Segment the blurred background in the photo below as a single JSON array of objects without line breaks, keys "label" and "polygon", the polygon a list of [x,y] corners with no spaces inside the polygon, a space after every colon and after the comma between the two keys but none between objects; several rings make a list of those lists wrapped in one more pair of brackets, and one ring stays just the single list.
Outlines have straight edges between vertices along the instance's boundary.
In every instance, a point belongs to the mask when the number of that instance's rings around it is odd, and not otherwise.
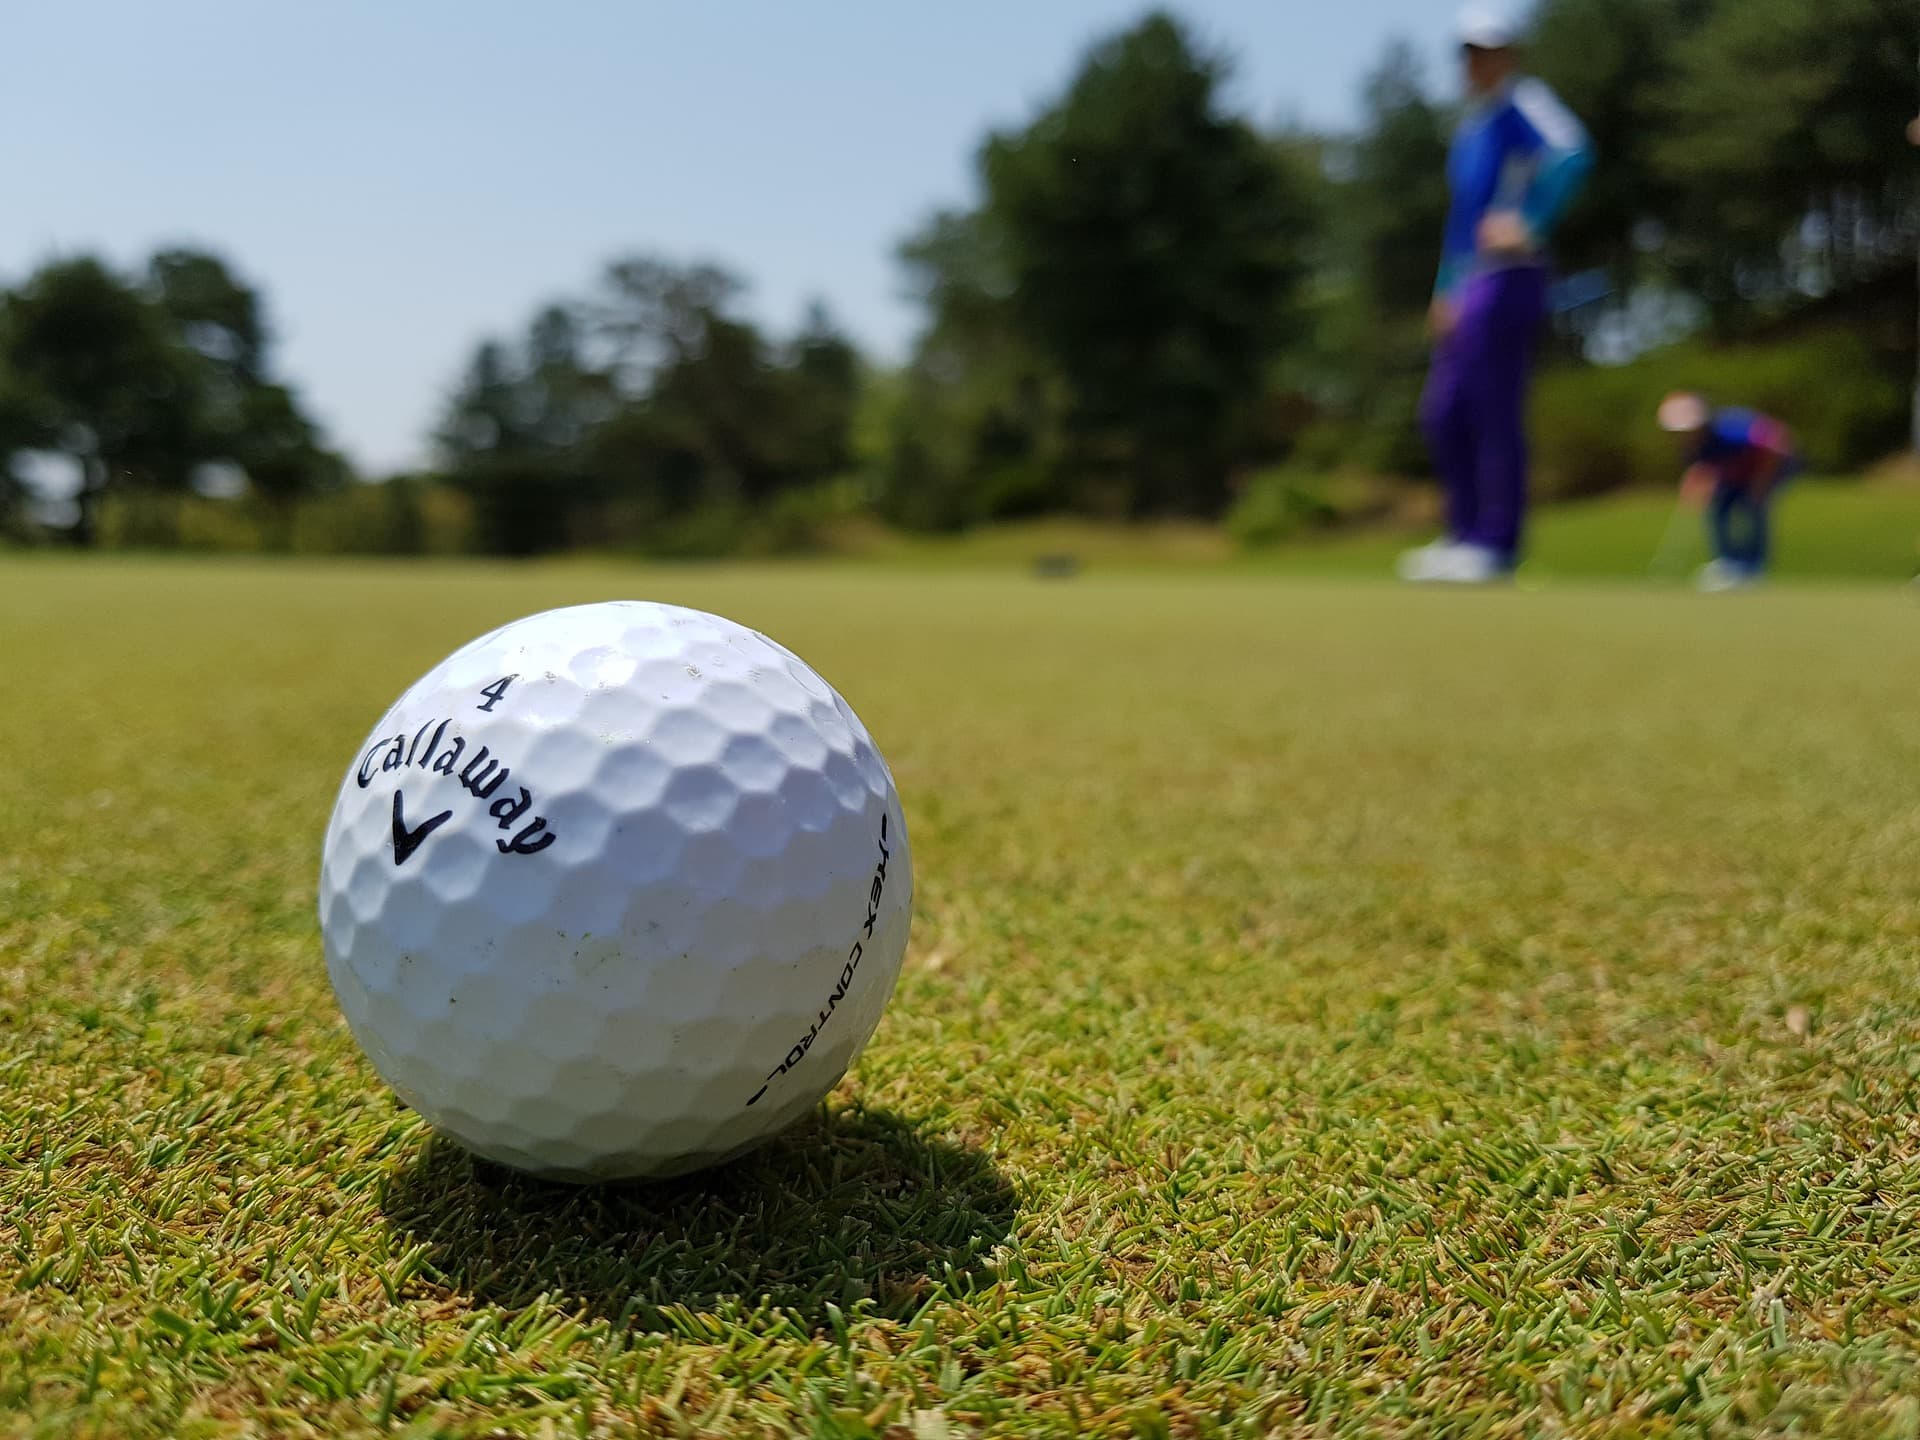
[{"label": "blurred background", "polygon": [[[340,4],[285,12],[238,4],[48,6],[13,21],[0,117],[13,140],[0,273],[0,544],[293,553],[532,555],[574,550],[654,556],[935,553],[945,536],[1146,534],[1208,556],[1365,546],[1427,523],[1436,501],[1414,417],[1446,190],[1442,165],[1460,91],[1447,4],[1357,0],[1335,7],[1208,0],[1166,10],[1102,3],[793,7],[733,2],[703,5]],[[1920,22],[1908,0],[1540,0],[1526,58],[1591,129],[1599,165],[1559,235],[1552,356],[1534,393],[1537,488],[1548,501],[1631,507],[1674,480],[1672,444],[1651,423],[1658,396],[1683,385],[1765,409],[1792,424],[1835,506],[1888,570],[1911,560],[1920,521],[1914,438],[1920,155],[1907,130],[1920,108]],[[1833,542],[1830,567],[1870,549]],[[1645,561],[1637,530],[1617,563]]]}]

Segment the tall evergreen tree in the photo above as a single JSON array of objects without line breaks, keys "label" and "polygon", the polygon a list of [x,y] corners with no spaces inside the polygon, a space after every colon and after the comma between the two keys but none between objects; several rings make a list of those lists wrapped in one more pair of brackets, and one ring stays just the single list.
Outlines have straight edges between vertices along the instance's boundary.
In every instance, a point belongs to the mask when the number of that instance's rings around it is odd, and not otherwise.
[{"label": "tall evergreen tree", "polygon": [[1226,64],[1199,51],[1178,21],[1158,13],[1092,50],[1065,95],[1021,130],[992,136],[980,154],[989,229],[1002,249],[1012,315],[1021,334],[1058,375],[1068,398],[1068,438],[1084,498],[1134,513],[1213,510],[1222,501],[1237,425],[1259,392],[1267,364],[1288,336],[1289,307],[1301,278],[1308,213],[1272,147],[1246,123],[1226,113],[1219,94]]}]

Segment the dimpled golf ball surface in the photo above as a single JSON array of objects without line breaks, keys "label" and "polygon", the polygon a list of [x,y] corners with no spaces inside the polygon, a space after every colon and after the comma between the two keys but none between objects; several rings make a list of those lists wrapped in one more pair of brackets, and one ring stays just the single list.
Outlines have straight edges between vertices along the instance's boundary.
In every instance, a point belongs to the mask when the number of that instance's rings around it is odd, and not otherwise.
[{"label": "dimpled golf ball surface", "polygon": [[759,634],[713,615],[661,604],[622,601],[551,611],[509,625],[455,652],[400,697],[352,759],[325,838],[318,902],[330,977],[353,1034],[380,1075],[437,1130],[492,1161],[556,1179],[591,1180],[680,1174],[739,1155],[802,1117],[840,1079],[871,1037],[896,982],[908,934],[913,875],[897,793],[881,753],[845,701],[801,659]]}]

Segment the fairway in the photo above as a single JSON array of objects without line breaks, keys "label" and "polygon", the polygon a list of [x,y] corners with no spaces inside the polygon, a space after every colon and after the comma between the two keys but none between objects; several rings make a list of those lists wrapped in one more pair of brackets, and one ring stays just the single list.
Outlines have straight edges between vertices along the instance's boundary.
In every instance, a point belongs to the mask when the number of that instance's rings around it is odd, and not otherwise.
[{"label": "fairway", "polygon": [[[1193,572],[1048,583],[978,571],[137,563],[8,558],[0,570],[0,1036],[0,1434],[36,1436],[942,1434],[1641,1434],[1668,1428],[1912,1435],[1920,1425],[1920,893],[1915,601],[1902,586],[1793,587],[1725,598],[1621,585],[1429,595],[1362,581]],[[814,664],[861,714],[895,770],[915,851],[918,913],[901,987],[866,1057],[810,1125],[729,1169],[660,1186],[581,1191],[517,1179],[433,1142],[354,1049],[329,990],[313,908],[320,842],[338,780],[382,710],[433,661],[506,619],[558,604],[624,596],[696,605],[761,628]]]}]

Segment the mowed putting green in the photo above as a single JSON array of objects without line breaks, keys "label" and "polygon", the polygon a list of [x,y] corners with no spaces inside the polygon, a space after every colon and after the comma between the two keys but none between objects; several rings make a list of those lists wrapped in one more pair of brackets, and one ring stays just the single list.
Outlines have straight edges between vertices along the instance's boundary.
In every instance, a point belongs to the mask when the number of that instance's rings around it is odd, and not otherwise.
[{"label": "mowed putting green", "polygon": [[[1920,1423],[1920,727],[1914,723],[1920,608],[1900,587],[1793,589],[1713,599],[1626,587],[1438,595],[1363,583],[1191,575],[1049,582],[973,573],[93,563],[36,559],[0,567],[0,1434],[129,1436],[817,1433],[884,1434],[1642,1433],[1664,1427],[1911,1435]],[[870,1052],[814,1123],[733,1168],[665,1186],[582,1192],[518,1180],[435,1143],[362,1062],[332,1004],[312,908],[319,842],[340,773],[385,705],[441,654],[513,615],[617,595],[714,608],[775,635],[832,678],[869,723],[899,778],[917,855],[919,912],[902,986]]]}]

